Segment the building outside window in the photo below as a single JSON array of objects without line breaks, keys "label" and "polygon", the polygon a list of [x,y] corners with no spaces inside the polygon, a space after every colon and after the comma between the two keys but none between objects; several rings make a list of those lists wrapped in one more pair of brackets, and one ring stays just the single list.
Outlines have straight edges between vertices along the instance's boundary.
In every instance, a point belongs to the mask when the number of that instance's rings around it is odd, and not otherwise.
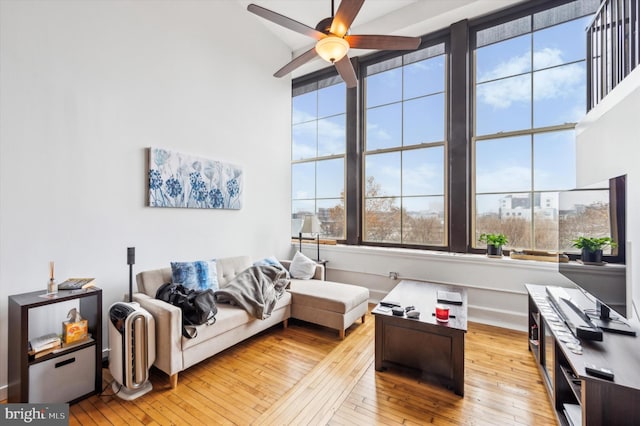
[{"label": "building outside window", "polygon": [[364,102],[365,126],[363,163],[364,167],[363,241],[367,242],[430,246],[443,246],[447,244],[446,233],[445,185],[446,105],[446,78],[447,64],[444,42],[431,47],[365,66],[364,91]]},{"label": "building outside window", "polygon": [[504,233],[509,239],[509,247],[558,250],[558,192],[575,188],[575,125],[586,112],[585,30],[597,5],[597,1],[570,2],[551,9],[527,15],[476,31],[473,38],[474,88],[473,178],[473,221],[472,246],[477,246],[480,233]]},{"label": "building outside window", "polygon": [[297,236],[302,229],[304,222],[316,224],[310,232],[321,234],[320,238],[343,239],[345,234],[345,211],[344,207],[346,127],[346,86],[338,76],[310,83],[293,90],[292,107],[292,236]]}]

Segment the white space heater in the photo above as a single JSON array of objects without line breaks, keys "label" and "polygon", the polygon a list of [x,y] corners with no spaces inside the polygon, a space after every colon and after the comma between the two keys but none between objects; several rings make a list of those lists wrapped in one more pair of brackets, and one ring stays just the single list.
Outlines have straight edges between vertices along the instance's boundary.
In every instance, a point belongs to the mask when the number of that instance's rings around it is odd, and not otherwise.
[{"label": "white space heater", "polygon": [[109,310],[109,341],[111,349],[109,357],[109,369],[114,379],[112,386],[113,392],[123,399],[132,400],[149,392],[152,388],[148,372],[155,359],[155,323],[153,317],[137,303],[133,302],[126,303],[122,302],[112,304]]}]

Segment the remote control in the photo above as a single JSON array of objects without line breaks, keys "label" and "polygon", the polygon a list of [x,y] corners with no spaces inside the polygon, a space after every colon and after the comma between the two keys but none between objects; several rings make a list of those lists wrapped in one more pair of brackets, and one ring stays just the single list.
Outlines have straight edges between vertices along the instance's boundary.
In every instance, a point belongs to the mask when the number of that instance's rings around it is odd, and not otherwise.
[{"label": "remote control", "polygon": [[418,319],[420,316],[420,312],[416,310],[411,310],[407,312],[407,318]]},{"label": "remote control", "polygon": [[614,374],[612,370],[602,367],[598,367],[592,364],[585,364],[586,373],[592,376],[600,378],[611,381],[614,379]]},{"label": "remote control", "polygon": [[393,308],[392,309],[392,314],[395,316],[404,316],[405,312],[401,307],[395,307]]},{"label": "remote control", "polygon": [[391,301],[384,301],[384,300],[379,303],[381,306],[388,307],[400,307],[401,305],[399,303]]}]

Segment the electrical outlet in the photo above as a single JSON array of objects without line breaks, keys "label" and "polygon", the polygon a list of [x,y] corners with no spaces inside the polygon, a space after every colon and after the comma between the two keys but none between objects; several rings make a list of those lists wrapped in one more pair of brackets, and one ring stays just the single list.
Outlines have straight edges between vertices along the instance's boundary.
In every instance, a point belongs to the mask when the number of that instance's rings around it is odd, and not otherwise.
[{"label": "electrical outlet", "polygon": [[389,278],[395,280],[397,280],[399,275],[398,276],[398,272],[389,272]]}]

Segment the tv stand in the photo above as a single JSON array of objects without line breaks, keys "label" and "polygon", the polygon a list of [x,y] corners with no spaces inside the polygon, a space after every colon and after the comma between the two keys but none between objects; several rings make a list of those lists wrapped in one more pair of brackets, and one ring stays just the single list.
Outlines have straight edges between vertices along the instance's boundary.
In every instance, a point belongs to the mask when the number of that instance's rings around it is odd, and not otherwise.
[{"label": "tv stand", "polygon": [[[557,333],[553,317],[551,304],[545,286],[527,284],[529,328],[531,332],[528,346],[533,355],[543,382],[546,387],[559,425],[575,424],[588,426],[595,425],[628,425],[637,424],[640,414],[640,375],[637,371],[637,355],[640,351],[640,339],[632,336],[610,333],[606,333],[602,342],[581,339],[582,353],[573,352]],[[591,364],[613,370],[615,376],[613,382],[586,374],[585,364]],[[571,297],[578,306],[595,310],[595,303],[584,295],[571,293]]]}]

